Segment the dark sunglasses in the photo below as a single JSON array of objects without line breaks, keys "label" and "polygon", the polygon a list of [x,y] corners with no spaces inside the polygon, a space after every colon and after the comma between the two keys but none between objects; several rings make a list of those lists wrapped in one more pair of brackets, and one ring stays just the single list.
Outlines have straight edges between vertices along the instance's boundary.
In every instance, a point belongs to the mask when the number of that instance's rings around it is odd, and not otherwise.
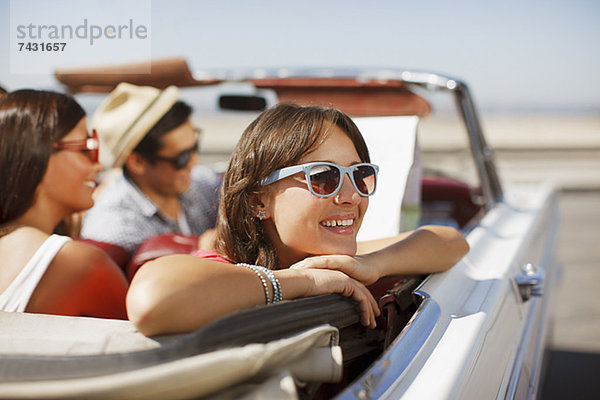
[{"label": "dark sunglasses", "polygon": [[167,157],[156,155],[152,158],[155,160],[158,160],[167,162],[171,164],[175,169],[180,170],[187,166],[194,153],[197,153],[199,148],[197,141],[194,146],[181,152],[177,155],[173,157]]},{"label": "dark sunglasses", "polygon": [[377,176],[379,168],[377,165],[368,163],[361,163],[345,167],[333,163],[325,162],[312,162],[305,164],[287,167],[277,170],[261,181],[261,185],[265,186],[300,172],[304,172],[305,177],[309,191],[314,195],[318,197],[328,197],[333,196],[338,193],[342,185],[343,177],[346,173],[357,192],[362,196],[370,196],[374,194],[377,186]]},{"label": "dark sunglasses", "polygon": [[97,132],[94,128],[91,135],[90,135],[85,139],[78,140],[60,141],[54,143],[52,147],[56,150],[61,150],[74,151],[81,152],[89,158],[92,163],[97,163],[99,158],[99,142]]}]

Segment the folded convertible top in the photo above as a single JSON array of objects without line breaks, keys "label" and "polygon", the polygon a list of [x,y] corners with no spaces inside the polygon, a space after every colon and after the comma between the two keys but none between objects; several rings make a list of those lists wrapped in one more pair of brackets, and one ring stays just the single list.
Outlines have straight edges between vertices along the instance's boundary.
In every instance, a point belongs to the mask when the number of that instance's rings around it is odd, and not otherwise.
[{"label": "folded convertible top", "polygon": [[[22,319],[23,332],[27,332],[28,337],[21,341],[21,348],[0,354],[0,383],[90,377],[125,372],[169,362],[221,349],[252,343],[263,343],[291,335],[322,324],[328,324],[340,329],[351,326],[359,321],[359,313],[355,302],[340,295],[331,294],[259,307],[238,312],[220,319],[193,333],[157,339],[155,343],[130,330],[122,339],[131,341],[134,351],[119,351],[106,354],[63,355],[33,354],[22,347],[40,348],[45,343],[52,343],[53,332],[46,329],[31,317]],[[84,339],[90,323],[87,318],[79,318],[82,329],[78,332],[76,322],[71,327],[72,345],[77,348],[78,337]],[[109,351],[105,346],[110,334],[110,330],[104,338],[100,338],[98,353]],[[121,332],[125,332],[128,328],[129,322],[119,321]],[[26,328],[28,323],[36,325],[37,334]],[[94,320],[92,325],[102,326],[102,320]],[[17,329],[15,325],[19,321],[12,321],[12,332]],[[106,320],[105,323],[114,325],[115,321]],[[73,320],[75,317],[57,317]],[[119,342],[118,337],[113,337],[113,341]],[[134,341],[130,339],[139,335]],[[21,315],[27,317],[35,315]]]}]

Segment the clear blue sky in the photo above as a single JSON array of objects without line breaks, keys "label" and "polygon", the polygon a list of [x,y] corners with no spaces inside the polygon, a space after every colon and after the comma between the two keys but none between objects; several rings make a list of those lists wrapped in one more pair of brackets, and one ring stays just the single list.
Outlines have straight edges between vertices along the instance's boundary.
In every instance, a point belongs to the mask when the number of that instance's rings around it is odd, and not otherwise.
[{"label": "clear blue sky", "polygon": [[[441,72],[464,79],[471,87],[481,109],[488,110],[531,108],[571,109],[578,108],[600,111],[600,0],[515,0],[493,1],[470,0],[378,1],[272,0],[256,1],[230,0],[226,1],[152,0],[151,5],[151,49],[153,58],[181,55],[195,68],[285,66],[382,67],[421,69]],[[0,58],[0,84],[11,90],[27,86],[52,86],[51,67],[46,74],[31,75],[11,74],[9,68],[10,0],[0,0],[1,52],[5,56]],[[71,17],[92,18],[99,13],[136,13],[127,9],[127,1],[115,2],[87,1],[85,14]],[[101,60],[128,62],[128,55],[115,51],[99,55]],[[55,7],[61,0],[39,2],[51,24]],[[83,65],[82,61],[64,58],[64,66]],[[100,60],[90,60],[90,64],[100,64]]]}]

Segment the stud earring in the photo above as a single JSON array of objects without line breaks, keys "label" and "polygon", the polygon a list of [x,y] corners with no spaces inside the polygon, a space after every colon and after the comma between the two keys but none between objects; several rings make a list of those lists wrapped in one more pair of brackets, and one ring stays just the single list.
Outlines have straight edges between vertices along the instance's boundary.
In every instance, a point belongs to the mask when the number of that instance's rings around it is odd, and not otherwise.
[{"label": "stud earring", "polygon": [[266,211],[264,210],[259,210],[257,214],[257,216],[261,221],[265,219],[267,215],[266,216]]}]

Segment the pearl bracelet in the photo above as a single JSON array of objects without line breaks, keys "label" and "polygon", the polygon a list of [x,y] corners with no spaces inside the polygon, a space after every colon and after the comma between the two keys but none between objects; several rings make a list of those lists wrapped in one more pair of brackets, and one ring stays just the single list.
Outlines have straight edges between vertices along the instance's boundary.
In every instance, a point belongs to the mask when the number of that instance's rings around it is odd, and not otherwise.
[{"label": "pearl bracelet", "polygon": [[257,266],[252,265],[244,263],[239,263],[236,265],[245,267],[250,269],[258,276],[262,283],[264,289],[266,301],[266,304],[270,304],[271,302],[268,286],[267,282],[265,278],[262,273],[258,270]]},{"label": "pearl bracelet", "polygon": [[282,293],[280,283],[273,272],[273,271],[270,270],[264,267],[260,267],[262,271],[266,274],[273,287],[273,303],[279,302],[282,301]]},{"label": "pearl bracelet", "polygon": [[[279,302],[283,300],[281,286],[279,281],[273,272],[267,268],[260,266],[253,265],[245,263],[238,263],[237,265],[243,266],[254,270],[258,275],[258,271],[262,272],[268,279],[270,281],[273,288],[273,303]],[[264,279],[261,273],[261,281],[265,280]],[[268,305],[270,301],[267,301]],[[268,288],[267,291],[268,294]],[[266,298],[269,299],[269,297]]]}]

